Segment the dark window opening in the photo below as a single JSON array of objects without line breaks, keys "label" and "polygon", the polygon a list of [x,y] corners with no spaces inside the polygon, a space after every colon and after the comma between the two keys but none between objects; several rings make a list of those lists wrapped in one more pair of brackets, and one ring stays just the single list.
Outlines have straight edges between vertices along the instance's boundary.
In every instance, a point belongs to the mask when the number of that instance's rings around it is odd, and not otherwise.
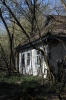
[{"label": "dark window opening", "polygon": [[30,65],[30,52],[28,52],[27,55],[27,65]]},{"label": "dark window opening", "polygon": [[37,60],[36,64],[39,65],[40,65],[40,51],[37,50],[37,56],[36,54],[37,58],[36,56]]},{"label": "dark window opening", "polygon": [[22,65],[24,68],[25,64],[25,54],[22,54]]}]

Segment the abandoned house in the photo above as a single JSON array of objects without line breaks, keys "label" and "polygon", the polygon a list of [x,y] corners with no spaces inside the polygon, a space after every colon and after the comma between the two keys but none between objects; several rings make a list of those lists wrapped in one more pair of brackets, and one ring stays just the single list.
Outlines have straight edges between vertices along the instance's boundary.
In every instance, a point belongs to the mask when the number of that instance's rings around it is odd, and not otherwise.
[{"label": "abandoned house", "polygon": [[[45,46],[45,50],[49,66],[51,67],[51,71],[52,69],[56,75],[58,72],[58,61],[60,64],[63,60],[65,62],[64,60],[66,56],[66,16],[59,16],[55,15],[51,16],[51,15],[47,17],[47,22],[44,27],[42,31],[41,32],[41,37],[43,42]],[[40,75],[41,75],[41,71],[42,71],[44,75],[44,78],[48,77],[47,76],[48,71],[46,70],[48,69],[46,63],[43,59],[41,55],[40,51],[37,50],[33,48],[27,40],[22,44],[18,45],[16,48],[16,50],[18,53],[16,57],[16,70],[20,71],[18,72],[25,75],[27,74],[30,75],[35,75],[33,76]],[[31,36],[31,41],[33,44],[34,45],[40,48],[42,48],[42,43],[41,43],[39,35],[36,35],[32,38]],[[42,70],[41,70],[41,66],[39,65],[42,65]],[[41,58],[41,63],[40,61]]]}]

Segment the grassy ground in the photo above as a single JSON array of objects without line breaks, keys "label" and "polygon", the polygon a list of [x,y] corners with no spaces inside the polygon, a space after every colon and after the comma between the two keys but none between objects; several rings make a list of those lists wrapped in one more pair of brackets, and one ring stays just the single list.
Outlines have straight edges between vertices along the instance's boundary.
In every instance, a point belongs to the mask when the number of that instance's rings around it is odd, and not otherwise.
[{"label": "grassy ground", "polygon": [[[14,73],[10,76],[9,76],[3,72],[0,72],[0,100],[59,100],[56,94],[57,94],[55,88],[54,90],[55,85],[50,85],[52,84],[48,83],[44,80],[44,85],[42,85],[42,81],[41,77],[27,76],[23,76],[16,73]],[[66,94],[63,94],[64,97]],[[66,100],[65,98],[62,100]],[[60,84],[59,87],[57,88],[60,88]],[[66,92],[66,89],[65,90]],[[34,99],[35,98],[37,99]]]}]

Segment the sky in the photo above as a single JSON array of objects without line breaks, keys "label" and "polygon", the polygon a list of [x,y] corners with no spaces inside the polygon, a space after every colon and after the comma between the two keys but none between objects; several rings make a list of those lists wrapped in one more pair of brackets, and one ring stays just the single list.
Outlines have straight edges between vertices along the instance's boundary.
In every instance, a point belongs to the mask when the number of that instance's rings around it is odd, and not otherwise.
[{"label": "sky", "polygon": [[0,21],[0,33],[4,33],[5,32],[5,28],[3,23]]},{"label": "sky", "polygon": [[[60,15],[66,15],[66,11],[64,10],[64,6],[62,5],[60,0],[42,0],[45,1],[47,3],[49,2],[50,3],[50,10],[48,11],[48,15],[49,13],[51,14],[56,14],[57,15],[60,14]],[[54,6],[56,9],[54,9]],[[64,13],[63,10],[64,10]],[[66,1],[66,0],[65,1]],[[52,12],[51,11],[52,11]],[[51,12],[51,13],[50,13]]]},{"label": "sky", "polygon": [[[52,10],[55,4],[56,7],[61,6],[61,4],[60,0],[44,0],[42,1],[46,3],[50,2],[50,7]],[[4,27],[2,23],[0,21],[0,29],[1,31],[4,30]],[[55,13],[56,14],[54,10],[51,12],[51,14]],[[49,10],[47,13],[49,14]],[[39,1],[40,1],[41,0],[39,0]],[[60,10],[61,10],[61,9],[60,8]]]},{"label": "sky", "polygon": [[53,7],[54,7],[55,4],[57,6],[62,5],[60,1],[61,0],[42,0],[48,3],[49,2],[50,2],[50,6]]}]

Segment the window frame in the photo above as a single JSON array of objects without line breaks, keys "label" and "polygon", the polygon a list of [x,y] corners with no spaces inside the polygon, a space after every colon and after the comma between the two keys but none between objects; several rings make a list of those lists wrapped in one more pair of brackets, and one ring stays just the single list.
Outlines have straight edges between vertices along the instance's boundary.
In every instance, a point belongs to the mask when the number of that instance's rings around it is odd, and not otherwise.
[{"label": "window frame", "polygon": [[[40,66],[40,51],[36,50],[36,65],[39,66]],[[38,62],[38,60],[39,60],[39,61]]]},{"label": "window frame", "polygon": [[[28,51],[27,54],[27,66],[31,65],[30,64],[31,55],[31,51]],[[29,55],[28,56],[28,54],[29,54]]]}]

